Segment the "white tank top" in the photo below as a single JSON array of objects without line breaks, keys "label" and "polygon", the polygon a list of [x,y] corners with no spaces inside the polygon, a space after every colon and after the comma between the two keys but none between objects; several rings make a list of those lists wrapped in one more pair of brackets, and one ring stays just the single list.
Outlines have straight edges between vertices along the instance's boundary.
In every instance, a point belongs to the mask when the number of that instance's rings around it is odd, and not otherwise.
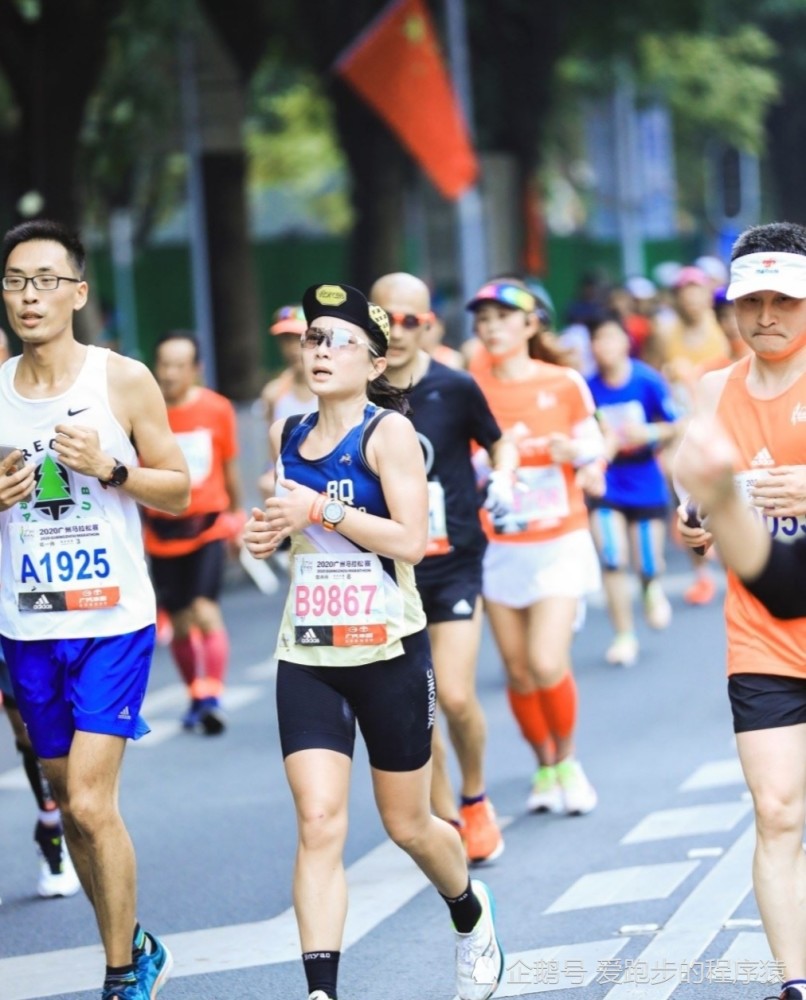
[{"label": "white tank top", "polygon": [[137,465],[136,451],[110,408],[107,375],[108,350],[89,346],[82,369],[72,386],[60,396],[29,400],[13,388],[19,357],[8,360],[0,369],[0,445],[23,449],[26,463],[36,465],[36,482],[31,498],[0,514],[0,634],[23,640],[99,637],[123,634],[145,627],[155,621],[155,599],[144,556],[140,518],[136,502],[122,490],[102,487],[98,480],[67,469],[51,446],[55,425],[72,423],[97,429],[102,451],[128,465]]}]

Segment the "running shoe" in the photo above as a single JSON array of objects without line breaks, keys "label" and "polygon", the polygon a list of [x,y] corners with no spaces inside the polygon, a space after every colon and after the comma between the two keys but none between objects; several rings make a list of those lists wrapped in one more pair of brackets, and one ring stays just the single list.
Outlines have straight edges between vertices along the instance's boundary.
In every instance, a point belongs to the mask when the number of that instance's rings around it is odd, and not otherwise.
[{"label": "running shoe", "polygon": [[633,633],[618,633],[604,655],[607,663],[628,667],[634,665],[637,660],[639,648],[638,640]]},{"label": "running shoe", "polygon": [[309,994],[308,1000],[332,1000],[323,990],[317,990]]},{"label": "running shoe", "polygon": [[[159,938],[145,931],[145,948],[136,956],[136,973],[143,992],[142,997],[148,1000],[154,1000],[170,976],[173,966],[173,959],[171,953]],[[136,1000],[141,997],[138,993]]]},{"label": "running shoe", "polygon": [[713,579],[710,575],[697,576],[694,582],[684,593],[684,600],[689,604],[697,606],[707,605],[712,601],[716,594],[716,585]]},{"label": "running shoe", "polygon": [[182,718],[182,727],[186,730],[194,730],[200,719],[201,703],[201,699],[194,698],[191,701],[185,713]]},{"label": "running shoe", "polygon": [[569,815],[583,815],[592,811],[596,806],[598,799],[597,793],[586,776],[580,763],[574,759],[565,759],[556,765],[557,778],[560,788],[565,812]]},{"label": "running shoe", "polygon": [[504,841],[497,822],[495,810],[486,797],[482,800],[469,805],[462,805],[459,810],[463,826],[463,839],[468,861],[473,864],[496,860],[503,853]]},{"label": "running shoe", "polygon": [[41,856],[40,871],[37,889],[39,896],[43,898],[70,897],[74,895],[80,890],[80,883],[66,847],[61,826],[51,826],[39,821],[35,827],[34,838]]},{"label": "running shoe", "polygon": [[149,995],[140,983],[135,981],[130,983],[105,986],[103,988],[101,1000],[149,1000]]},{"label": "running shoe", "polygon": [[225,718],[222,711],[219,699],[216,697],[206,697],[201,700],[199,708],[199,722],[204,733],[209,736],[215,735],[219,735],[225,730],[226,726]]},{"label": "running shoe", "polygon": [[502,977],[504,966],[504,954],[497,939],[493,898],[487,886],[479,880],[473,879],[470,887],[483,908],[475,928],[470,933],[462,934],[456,931],[456,990],[459,1000],[487,1000],[494,994]]},{"label": "running shoe", "polygon": [[534,775],[532,782],[532,788],[527,801],[527,809],[531,812],[545,812],[558,813],[564,811],[564,805],[555,766],[540,766]]},{"label": "running shoe", "polygon": [[657,630],[662,630],[668,627],[672,618],[672,607],[662,588],[659,580],[652,580],[645,588],[643,596],[645,618],[650,627]]}]

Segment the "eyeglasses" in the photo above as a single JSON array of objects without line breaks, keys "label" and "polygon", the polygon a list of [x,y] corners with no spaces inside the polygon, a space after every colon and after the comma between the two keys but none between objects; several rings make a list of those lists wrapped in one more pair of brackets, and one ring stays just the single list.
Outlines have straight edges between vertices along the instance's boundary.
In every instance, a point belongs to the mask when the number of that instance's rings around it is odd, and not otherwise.
[{"label": "eyeglasses", "polygon": [[419,314],[392,312],[387,310],[387,314],[389,318],[390,325],[397,325],[402,327],[407,330],[413,330],[420,326],[434,321],[434,313],[430,311],[425,313]]},{"label": "eyeglasses", "polygon": [[535,311],[537,303],[535,297],[529,292],[517,286],[505,283],[490,283],[483,286],[474,297],[471,308],[475,307],[485,301],[491,301],[528,312]]},{"label": "eyeglasses", "polygon": [[354,352],[361,346],[367,347],[372,354],[378,354],[370,342],[357,336],[351,331],[345,328],[335,327],[329,330],[313,327],[304,331],[300,339],[301,348],[312,350],[317,348],[324,344],[328,348],[343,352]]},{"label": "eyeglasses", "polygon": [[48,291],[58,289],[60,281],[67,281],[73,283],[80,283],[83,279],[47,274],[42,274],[28,277],[21,275],[5,275],[2,279],[2,286],[5,291],[23,291],[30,281],[35,290]]}]

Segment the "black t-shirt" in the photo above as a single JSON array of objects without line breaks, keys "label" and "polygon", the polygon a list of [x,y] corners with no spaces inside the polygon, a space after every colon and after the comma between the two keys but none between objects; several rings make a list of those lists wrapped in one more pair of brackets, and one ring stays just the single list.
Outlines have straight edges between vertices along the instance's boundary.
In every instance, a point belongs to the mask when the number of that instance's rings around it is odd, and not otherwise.
[{"label": "black t-shirt", "polygon": [[754,596],[776,617],[783,619],[806,617],[806,542],[806,538],[798,538],[793,544],[785,544],[777,540],[773,540],[769,558],[760,575],[752,582],[743,581],[745,587]]},{"label": "black t-shirt", "polygon": [[446,571],[454,559],[465,557],[480,557],[486,547],[486,539],[481,528],[478,514],[480,499],[476,486],[475,472],[471,460],[471,441],[489,451],[501,436],[501,431],[480,388],[468,374],[431,360],[424,376],[413,388],[409,396],[413,412],[413,422],[424,450],[429,483],[440,485],[444,494],[445,523],[451,548],[449,554],[428,556],[415,567],[417,581],[432,582],[436,576]]}]

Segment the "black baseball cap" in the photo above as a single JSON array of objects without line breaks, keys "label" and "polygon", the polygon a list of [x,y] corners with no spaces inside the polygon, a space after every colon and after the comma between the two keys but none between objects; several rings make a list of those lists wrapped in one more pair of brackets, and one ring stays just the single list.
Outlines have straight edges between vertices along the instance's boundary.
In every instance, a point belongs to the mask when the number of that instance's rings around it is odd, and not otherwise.
[{"label": "black baseball cap", "polygon": [[388,344],[390,329],[389,317],[385,310],[377,304],[370,302],[362,292],[352,286],[339,284],[319,284],[308,287],[302,298],[302,306],[306,321],[310,324],[319,317],[326,316],[341,318],[364,329],[381,349],[381,353],[385,354]]}]

